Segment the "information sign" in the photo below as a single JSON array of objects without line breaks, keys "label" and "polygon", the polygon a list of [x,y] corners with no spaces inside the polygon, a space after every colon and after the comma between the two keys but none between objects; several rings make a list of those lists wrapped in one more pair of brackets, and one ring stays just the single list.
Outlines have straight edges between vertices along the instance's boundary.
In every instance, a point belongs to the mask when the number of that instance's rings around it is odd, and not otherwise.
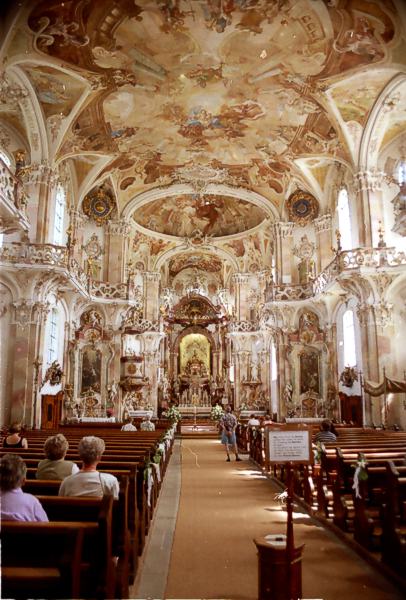
[{"label": "information sign", "polygon": [[286,463],[309,464],[312,460],[311,437],[311,430],[303,425],[287,425],[276,427],[267,427],[265,431],[267,460],[271,463]]}]

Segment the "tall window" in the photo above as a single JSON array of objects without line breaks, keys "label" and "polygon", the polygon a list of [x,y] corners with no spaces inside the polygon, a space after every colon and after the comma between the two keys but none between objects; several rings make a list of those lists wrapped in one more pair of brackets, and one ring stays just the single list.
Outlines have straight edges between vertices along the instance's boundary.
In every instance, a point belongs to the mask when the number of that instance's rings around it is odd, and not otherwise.
[{"label": "tall window", "polygon": [[274,342],[272,342],[271,347],[271,381],[276,381],[277,379],[277,367],[276,352],[276,348]]},{"label": "tall window", "polygon": [[406,183],[406,161],[402,159],[398,167],[398,181],[399,185]]},{"label": "tall window", "polygon": [[348,308],[345,312],[343,316],[343,333],[344,355],[344,366],[350,366],[354,367],[357,363],[356,354],[355,331],[354,320],[354,315],[352,310]]},{"label": "tall window", "polygon": [[65,191],[62,186],[58,186],[56,194],[55,209],[54,218],[53,241],[54,245],[63,245],[63,238],[64,230],[63,232],[65,210],[66,198]]},{"label": "tall window", "polygon": [[58,309],[55,307],[51,309],[48,318],[48,326],[47,337],[46,344],[47,342],[46,359],[47,365],[51,365],[53,361],[58,359],[59,326],[59,314]]},{"label": "tall window", "polygon": [[347,250],[352,249],[352,235],[350,214],[348,193],[346,189],[342,188],[339,193],[338,198],[338,202],[337,206],[339,229],[341,236],[341,245],[342,249]]}]

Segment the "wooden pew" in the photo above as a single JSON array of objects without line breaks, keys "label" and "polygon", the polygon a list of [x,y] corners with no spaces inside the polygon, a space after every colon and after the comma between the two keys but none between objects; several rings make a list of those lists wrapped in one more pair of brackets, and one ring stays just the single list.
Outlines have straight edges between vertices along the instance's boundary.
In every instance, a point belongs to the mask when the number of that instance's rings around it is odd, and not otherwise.
[{"label": "wooden pew", "polygon": [[[120,491],[118,500],[113,500],[112,511],[111,536],[111,544],[107,566],[112,572],[109,576],[115,580],[115,589],[113,597],[122,598],[129,598],[129,545],[127,505],[128,493],[128,478],[124,480],[120,482]],[[38,498],[47,514],[50,521],[70,521],[99,522],[103,518],[100,514],[103,509],[103,502],[101,498],[91,497],[67,497],[51,495],[37,495]],[[100,569],[105,564],[107,559],[102,558]],[[113,578],[113,570],[116,576]]]},{"label": "wooden pew", "polygon": [[2,545],[2,597],[18,599],[33,598],[84,598],[81,586],[81,571],[83,544],[85,536],[97,534],[98,524],[75,522],[48,523],[3,521],[0,534]]},{"label": "wooden pew", "polygon": [[393,461],[388,461],[387,466],[387,501],[384,509],[382,543],[382,560],[388,565],[404,577],[406,568],[406,466],[396,466]]}]

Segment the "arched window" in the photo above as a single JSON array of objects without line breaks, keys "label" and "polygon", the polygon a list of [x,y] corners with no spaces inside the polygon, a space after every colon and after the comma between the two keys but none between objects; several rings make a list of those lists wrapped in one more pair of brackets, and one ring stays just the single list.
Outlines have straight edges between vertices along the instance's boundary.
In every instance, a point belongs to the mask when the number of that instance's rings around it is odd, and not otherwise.
[{"label": "arched window", "polygon": [[400,186],[406,183],[406,160],[402,159],[399,164],[397,174],[398,178],[398,182]]},{"label": "arched window", "polygon": [[50,303],[51,307],[47,317],[45,335],[44,362],[44,369],[51,365],[53,361],[58,360],[59,355],[60,329],[60,312],[58,308],[57,298],[51,293],[48,298],[48,302]]},{"label": "arched window", "polygon": [[64,220],[65,214],[66,196],[64,188],[62,186],[58,186],[56,193],[55,204],[54,220],[53,235],[53,244],[58,245],[62,245],[64,238]]},{"label": "arched window", "polygon": [[352,310],[348,308],[345,312],[343,316],[343,352],[344,366],[349,366],[353,367],[357,365],[356,350],[355,332],[354,319],[354,315]]},{"label": "arched window", "polygon": [[348,193],[345,188],[341,188],[338,197],[337,209],[338,217],[339,230],[341,235],[341,246],[343,250],[348,250],[353,248],[352,240],[352,234],[349,203]]}]

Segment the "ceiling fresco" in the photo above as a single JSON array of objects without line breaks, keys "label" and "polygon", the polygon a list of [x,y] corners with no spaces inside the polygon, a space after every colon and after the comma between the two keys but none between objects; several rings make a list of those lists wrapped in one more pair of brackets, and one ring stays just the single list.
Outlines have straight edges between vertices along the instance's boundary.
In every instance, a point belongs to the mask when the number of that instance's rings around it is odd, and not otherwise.
[{"label": "ceiling fresco", "polygon": [[[363,130],[379,95],[395,73],[406,65],[406,47],[399,16],[399,3],[392,0],[97,0],[21,0],[22,11],[10,31],[3,69],[27,88],[23,119],[17,103],[0,98],[0,134],[7,140],[4,124],[17,129],[33,161],[46,161],[49,147],[59,163],[66,162],[75,179],[77,204],[108,179],[116,197],[117,217],[124,213],[128,204],[135,207],[131,218],[137,232],[131,247],[135,262],[149,268],[175,242],[158,238],[163,234],[183,238],[200,233],[196,239],[240,236],[224,241],[223,249],[233,255],[240,268],[267,268],[270,263],[270,242],[251,235],[251,229],[284,216],[285,202],[295,190],[303,190],[318,198],[321,215],[329,208],[322,201],[332,165],[355,163]],[[185,183],[194,192],[139,204],[136,197],[147,191]],[[378,144],[387,143],[401,132],[406,115],[398,108],[393,119]],[[28,109],[34,95],[42,109],[44,122],[39,132],[33,132]],[[263,208],[232,196],[234,187],[261,195]],[[206,191],[211,184],[227,186],[231,196],[221,195],[221,189]],[[39,139],[44,131],[50,143]]]},{"label": "ceiling fresco", "polygon": [[[325,105],[324,95],[330,80],[343,79],[355,69],[381,62],[404,41],[396,40],[396,24],[391,1],[380,3],[364,0],[339,1],[303,0],[148,0],[90,3],[84,0],[36,2],[27,18],[36,53],[57,60],[90,83],[92,92],[61,143],[59,154],[92,152],[109,153],[123,203],[144,187],[176,182],[179,169],[192,164],[226,170],[233,181],[269,195],[273,202],[279,203],[295,170],[294,157],[316,151],[343,158],[348,154],[345,141]],[[346,119],[361,120],[371,106],[370,95],[380,90],[366,91],[356,82],[357,93],[347,105],[337,91],[337,99]],[[48,111],[56,107],[54,101],[66,103],[66,93],[75,102],[78,90],[64,90],[54,80],[48,91],[40,90]],[[37,88],[40,68],[36,66],[32,84]]]},{"label": "ceiling fresco", "polygon": [[190,268],[196,268],[208,272],[217,272],[221,270],[222,266],[222,261],[214,256],[201,253],[197,253],[193,254],[181,254],[169,262],[169,271],[171,276],[175,276],[183,270]]},{"label": "ceiling fresco", "polygon": [[137,223],[147,229],[164,234],[181,237],[189,237],[195,231],[201,231],[205,236],[220,237],[239,233],[258,226],[266,217],[264,211],[248,202],[225,196],[215,195],[184,194],[178,196],[155,200],[135,210],[133,217]]}]

